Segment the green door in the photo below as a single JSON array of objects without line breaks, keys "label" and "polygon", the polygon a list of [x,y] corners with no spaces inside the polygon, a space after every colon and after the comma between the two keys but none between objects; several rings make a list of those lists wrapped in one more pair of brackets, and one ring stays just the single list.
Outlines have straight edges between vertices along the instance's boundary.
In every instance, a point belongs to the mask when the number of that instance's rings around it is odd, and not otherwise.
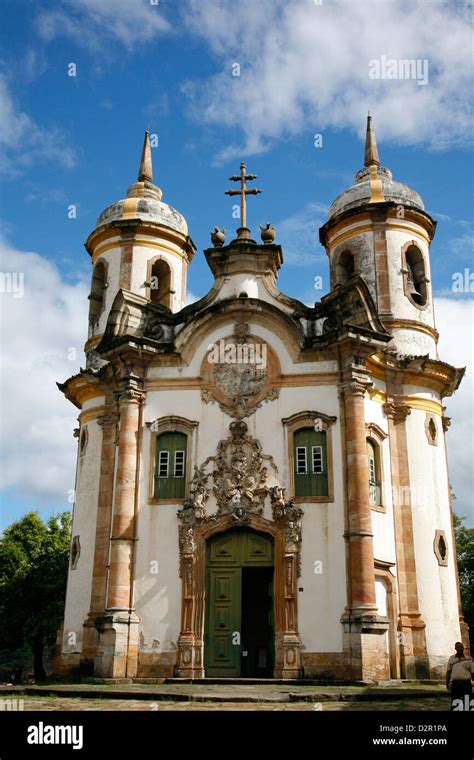
[{"label": "green door", "polygon": [[273,666],[274,633],[273,614],[273,544],[270,538],[247,529],[235,529],[210,539],[207,549],[206,617],[205,622],[205,669],[207,677],[271,676]]}]

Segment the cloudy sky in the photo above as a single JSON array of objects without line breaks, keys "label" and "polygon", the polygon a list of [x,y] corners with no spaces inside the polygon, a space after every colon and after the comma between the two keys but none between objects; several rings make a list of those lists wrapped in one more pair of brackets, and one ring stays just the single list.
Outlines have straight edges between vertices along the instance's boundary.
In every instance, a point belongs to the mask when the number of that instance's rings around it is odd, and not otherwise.
[{"label": "cloudy sky", "polygon": [[[75,442],[72,436],[76,413],[54,385],[76,372],[83,362],[90,265],[83,243],[103,208],[123,195],[135,179],[144,128],[159,136],[154,153],[155,180],[167,200],[185,215],[198,250],[189,275],[190,299],[205,294],[212,281],[202,253],[213,225],[235,228],[230,200],[223,195],[243,158],[264,193],[249,201],[249,226],[273,222],[287,261],[278,281],[282,290],[310,304],[327,292],[329,279],[325,254],[316,236],[332,200],[351,183],[362,162],[366,111],[373,113],[382,163],[422,195],[427,209],[439,222],[431,254],[441,357],[452,364],[469,367],[461,391],[446,404],[453,421],[448,436],[452,484],[457,497],[455,509],[472,523],[474,390],[472,378],[473,297],[467,280],[472,269],[472,110],[469,3],[460,1],[348,0],[142,0],[2,0],[3,40],[0,44],[0,272],[24,274],[23,289],[3,286],[0,293],[1,329],[1,502],[0,529],[33,507],[45,516],[69,507],[68,494],[74,486]],[[417,58],[421,74],[413,79],[372,78],[373,63]],[[463,293],[452,289],[459,272],[466,282]],[[323,291],[313,290],[316,276],[323,277]]]}]

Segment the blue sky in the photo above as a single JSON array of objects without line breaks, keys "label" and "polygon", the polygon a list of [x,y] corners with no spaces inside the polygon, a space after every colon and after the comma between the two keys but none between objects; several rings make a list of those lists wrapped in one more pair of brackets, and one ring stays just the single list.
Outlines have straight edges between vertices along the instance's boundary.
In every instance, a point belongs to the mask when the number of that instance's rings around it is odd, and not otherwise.
[{"label": "blue sky", "polygon": [[[3,0],[0,54],[0,139],[2,272],[22,266],[35,279],[34,294],[20,301],[1,293],[2,315],[14,325],[14,337],[2,334],[3,464],[0,529],[31,507],[44,513],[68,507],[67,495],[74,473],[73,413],[53,384],[79,369],[86,326],[86,298],[91,266],[83,245],[102,209],[123,196],[136,177],[144,129],[159,136],[159,147],[153,150],[154,178],[168,202],[185,215],[198,250],[189,273],[188,289],[194,297],[203,295],[211,285],[211,276],[203,255],[213,225],[235,229],[231,200],[223,194],[243,159],[264,193],[249,200],[248,222],[257,235],[258,224],[273,222],[286,259],[278,281],[281,289],[306,302],[317,300],[329,289],[326,257],[316,233],[332,200],[350,184],[363,163],[363,140],[367,110],[373,114],[381,161],[400,180],[416,189],[439,224],[432,248],[433,285],[438,298],[437,319],[447,362],[469,366],[464,393],[447,408],[454,420],[449,435],[452,478],[461,513],[472,516],[472,437],[471,426],[472,293],[453,293],[452,275],[472,266],[472,106],[469,85],[469,10],[465,2],[377,2],[260,0],[257,6],[246,0],[158,0],[59,0],[41,4],[32,0]],[[383,55],[427,59],[431,76],[425,87],[414,81],[373,81],[367,76],[368,61]],[[323,276],[323,291],[315,292],[313,282],[316,275]],[[77,219],[67,218],[70,204],[77,205]],[[323,148],[314,147],[314,134],[323,136]],[[40,335],[35,315],[40,310],[44,324]],[[76,65],[77,76],[68,76],[68,64]],[[76,348],[76,359],[65,358],[70,347]],[[232,76],[234,63],[240,65],[240,77]],[[20,424],[22,433],[11,439]]]}]

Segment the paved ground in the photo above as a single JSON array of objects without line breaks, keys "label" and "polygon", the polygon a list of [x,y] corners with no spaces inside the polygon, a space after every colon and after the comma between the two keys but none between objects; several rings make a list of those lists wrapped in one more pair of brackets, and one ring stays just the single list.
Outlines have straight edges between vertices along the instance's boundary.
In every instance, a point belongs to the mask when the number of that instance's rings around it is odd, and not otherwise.
[{"label": "paved ground", "polygon": [[153,711],[216,711],[223,710],[310,711],[316,710],[329,711],[449,711],[450,701],[445,688],[438,684],[385,686],[369,687],[272,684],[196,684],[175,682],[166,684],[56,684],[20,687],[0,686],[0,710],[10,708],[12,704],[4,700],[21,699],[24,710],[73,711],[77,710],[98,711],[110,710]]},{"label": "paved ground", "polygon": [[94,698],[30,697],[24,696],[23,701],[23,710],[28,711],[214,711],[311,711],[317,710],[328,711],[430,711],[449,711],[449,699],[440,700],[439,698],[431,699],[404,700],[376,702],[325,702],[313,703],[308,701],[291,703],[278,702],[274,703],[264,702],[200,702],[191,700],[187,702],[161,701],[160,702],[145,700]]}]

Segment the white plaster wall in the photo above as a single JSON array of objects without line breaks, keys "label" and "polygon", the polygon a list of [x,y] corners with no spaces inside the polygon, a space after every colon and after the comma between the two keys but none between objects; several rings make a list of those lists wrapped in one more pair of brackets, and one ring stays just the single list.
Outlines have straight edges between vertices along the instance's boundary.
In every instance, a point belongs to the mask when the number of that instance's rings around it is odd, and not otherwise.
[{"label": "white plaster wall", "polygon": [[[396,558],[394,528],[392,483],[389,437],[381,441],[380,448],[382,467],[382,501],[386,511],[382,512],[371,510],[372,521],[374,552],[374,558],[384,561],[396,563]],[[388,436],[388,421],[381,404],[366,397],[365,402],[365,415],[366,423],[376,423]]]},{"label": "white plaster wall", "polygon": [[[307,651],[342,651],[342,634],[340,618],[346,603],[342,463],[337,390],[335,386],[283,388],[278,399],[265,404],[246,420],[251,435],[260,441],[264,453],[274,457],[283,485],[287,482],[287,446],[282,418],[302,410],[314,410],[338,417],[332,429],[333,443],[334,492],[335,499],[333,503],[303,505],[302,575],[297,585],[305,590],[298,595],[300,631]],[[181,583],[178,573],[178,534],[177,505],[148,505],[151,444],[151,432],[144,428],[141,473],[141,498],[137,558],[136,604],[141,620],[141,628],[145,647],[153,647],[158,651],[171,651],[179,634],[180,618]],[[149,391],[143,419],[150,422],[160,417],[175,413],[199,423],[195,431],[195,450],[193,460],[198,464],[215,453],[218,442],[229,435],[230,417],[221,411],[217,404],[203,404],[198,389]],[[323,573],[316,575],[314,570],[317,559],[323,562]],[[209,514],[217,507],[212,494],[207,505]],[[150,572],[150,562],[158,561],[158,576]],[[269,506],[264,517],[272,517]]]},{"label": "white plaster wall", "polygon": [[[450,517],[449,492],[441,417],[435,416],[438,432],[438,447],[428,444],[424,428],[426,416],[426,411],[413,409],[407,419],[407,433],[410,479],[412,491],[412,510],[418,591],[421,614],[426,624],[426,637],[428,654],[432,656],[445,656],[452,650],[454,642],[460,638],[454,556]],[[448,567],[439,566],[433,547],[436,529],[445,531],[448,548]]]},{"label": "white plaster wall", "polygon": [[[282,374],[321,373],[334,372],[338,370],[337,361],[326,361],[294,363],[284,343],[270,330],[249,320],[249,331],[252,336],[259,337],[271,347],[276,354],[280,363]],[[234,329],[234,323],[212,329],[212,325],[197,349],[188,366],[183,369],[179,376],[188,377],[194,377],[199,375],[203,360],[208,354],[211,344],[218,344],[219,340],[232,337]],[[150,367],[148,378],[159,377],[175,377],[177,373],[175,368],[168,368]]]},{"label": "white plaster wall", "polygon": [[[100,470],[102,430],[95,420],[87,423],[88,439],[85,453],[78,457],[78,464],[76,480],[76,499],[74,509],[72,536],[79,535],[81,548],[79,560],[74,571],[69,566],[64,626],[63,651],[69,653],[80,651],[83,631],[83,623],[90,609],[92,578],[95,544],[98,491]],[[75,632],[77,639],[77,646],[68,643],[69,632]]]}]

